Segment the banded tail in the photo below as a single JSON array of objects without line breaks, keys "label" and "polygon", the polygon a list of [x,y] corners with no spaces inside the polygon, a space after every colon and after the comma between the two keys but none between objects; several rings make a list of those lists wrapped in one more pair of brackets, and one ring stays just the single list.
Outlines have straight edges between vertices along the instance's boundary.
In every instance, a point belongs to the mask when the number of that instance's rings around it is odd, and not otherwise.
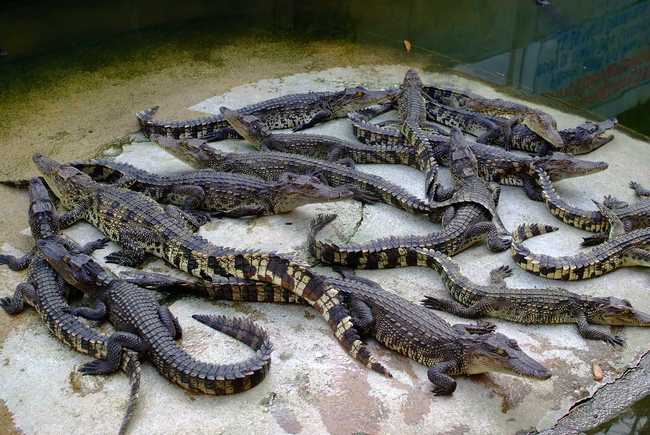
[{"label": "banded tail", "polygon": [[15,180],[0,180],[0,185],[2,185],[13,188],[22,189],[26,189],[29,187],[30,183],[30,179],[19,179]]},{"label": "banded tail", "polygon": [[126,434],[130,422],[135,412],[139,395],[141,379],[141,365],[136,352],[130,351],[125,351],[123,357],[122,368],[129,377],[130,388],[126,411],[119,428],[118,435],[122,435]]},{"label": "banded tail", "polygon": [[551,225],[534,223],[532,224],[520,224],[517,228],[513,233],[513,248],[515,243],[520,243],[530,238],[540,235],[557,231],[559,228]]},{"label": "banded tail", "polygon": [[567,224],[582,230],[593,232],[600,232],[609,230],[609,223],[599,211],[590,211],[577,208],[569,204],[558,195],[547,172],[542,167],[538,166],[534,168],[538,177],[538,181],[542,189],[541,194],[544,202],[552,215]]}]

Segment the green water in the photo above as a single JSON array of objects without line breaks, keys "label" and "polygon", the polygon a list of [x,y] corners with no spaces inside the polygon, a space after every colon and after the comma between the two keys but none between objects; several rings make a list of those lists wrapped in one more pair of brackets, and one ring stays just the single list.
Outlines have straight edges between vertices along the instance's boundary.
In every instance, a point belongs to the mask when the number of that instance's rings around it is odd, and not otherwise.
[{"label": "green water", "polygon": [[[622,125],[643,135],[650,135],[650,1],[616,0],[554,0],[551,6],[540,7],[532,0],[503,0],[491,2],[478,0],[346,1],[324,0],[226,1],[186,0],[181,3],[168,0],[117,0],[88,2],[74,1],[56,2],[8,1],[0,11],[0,96],[6,99],[19,94],[22,89],[51,86],[74,70],[95,71],[106,65],[123,62],[123,67],[113,72],[129,78],[147,72],[146,60],[174,51],[219,66],[223,60],[211,58],[209,49],[237,36],[255,34],[307,41],[314,38],[358,43],[372,50],[374,46],[401,47],[405,39],[411,41],[416,52],[430,60],[429,69],[446,68],[586,113],[596,118],[617,117]],[[593,433],[604,434],[650,433],[650,398],[639,402],[616,419]]]}]

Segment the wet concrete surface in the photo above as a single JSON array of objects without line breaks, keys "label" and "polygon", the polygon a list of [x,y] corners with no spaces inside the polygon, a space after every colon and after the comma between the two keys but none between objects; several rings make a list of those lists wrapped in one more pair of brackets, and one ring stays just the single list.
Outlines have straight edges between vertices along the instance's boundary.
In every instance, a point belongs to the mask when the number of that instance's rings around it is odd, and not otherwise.
[{"label": "wet concrete surface", "polygon": [[[224,362],[251,355],[250,349],[193,321],[191,314],[218,312],[229,315],[249,315],[270,332],[275,347],[271,372],[266,380],[251,391],[230,397],[210,397],[189,394],[162,378],[148,362],[143,370],[142,395],[131,433],[333,433],[392,433],[499,434],[552,427],[576,401],[592,394],[601,384],[593,379],[592,364],[597,363],[604,371],[604,383],[613,380],[650,348],[650,331],[635,327],[616,331],[628,340],[624,349],[615,349],[603,343],[583,340],[573,325],[551,326],[529,326],[495,320],[499,331],[517,340],[524,350],[550,367],[554,377],[547,381],[529,380],[500,373],[460,378],[453,397],[433,397],[424,367],[372,343],[371,347],[394,374],[394,379],[386,379],[353,362],[336,342],[324,320],[310,307],[258,304],[242,305],[184,297],[170,304],[185,331],[181,345],[204,361]],[[2,315],[1,326],[6,336],[0,352],[0,397],[13,417],[16,427],[26,433],[108,433],[116,431],[126,404],[128,382],[122,374],[99,379],[75,376],[74,370],[89,359],[68,350],[49,335],[35,314],[27,313],[12,319]],[[307,226],[312,218],[322,212],[339,214],[339,218],[321,232],[321,238],[359,242],[390,235],[423,234],[440,228],[424,219],[384,205],[363,206],[350,200],[336,203],[307,205],[285,215],[250,219],[216,219],[201,229],[200,234],[219,245],[293,253],[299,259],[313,262],[306,251]],[[408,66],[388,65],[332,69],[265,80],[242,86],[198,104],[192,108],[217,114],[219,106],[238,107],[261,99],[304,90],[334,89],[362,83],[373,88],[399,84]],[[593,209],[591,200],[610,194],[634,202],[628,182],[633,179],[649,185],[647,144],[617,131],[614,141],[584,158],[607,161],[611,167],[605,172],[556,184],[559,192],[576,205]],[[525,242],[533,251],[556,255],[575,253],[585,233],[557,222],[542,204],[530,201],[520,189],[504,187],[498,209],[508,230],[523,222],[544,222],[560,226],[560,231]],[[625,268],[591,281],[565,283],[545,280],[514,267],[514,276],[507,281],[513,287],[561,285],[579,293],[625,297],[640,309],[650,312],[647,269]],[[375,280],[385,288],[417,303],[426,294],[448,297],[436,272],[421,267],[376,271],[359,271],[358,275]],[[188,168],[182,163],[136,134],[132,143],[116,158],[162,174]],[[511,263],[509,251],[494,255],[481,245],[455,257],[469,278],[486,282],[490,268]],[[423,197],[423,175],[414,169],[389,165],[359,165],[361,169],[384,177]],[[500,95],[493,89],[452,75],[423,73],[424,82],[453,85],[491,97]],[[318,126],[310,131],[352,139],[351,125],[344,119]],[[9,295],[23,275],[1,268],[0,296]],[[572,127],[584,121],[581,117],[546,108],[557,120],[560,128]],[[81,224],[66,232],[82,242],[101,235],[89,225]],[[213,144],[220,149],[250,152],[254,149],[242,141],[227,141]],[[14,242],[2,245],[3,253],[27,248]],[[167,270],[160,260],[148,262],[146,269]],[[117,247],[113,244],[94,255],[100,259]],[[468,322],[444,313],[439,314],[452,323]]]}]

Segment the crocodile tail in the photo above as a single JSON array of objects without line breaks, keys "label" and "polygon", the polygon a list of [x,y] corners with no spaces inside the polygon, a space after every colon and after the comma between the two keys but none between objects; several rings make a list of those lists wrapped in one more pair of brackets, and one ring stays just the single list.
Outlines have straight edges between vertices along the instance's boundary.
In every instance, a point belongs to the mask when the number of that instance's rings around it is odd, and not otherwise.
[{"label": "crocodile tail", "polygon": [[513,233],[513,243],[520,243],[530,238],[540,235],[556,231],[560,228],[551,225],[532,223],[534,224],[520,224],[517,228]]},{"label": "crocodile tail", "polygon": [[552,215],[567,224],[586,231],[595,232],[606,231],[609,227],[608,222],[599,211],[590,211],[577,208],[568,203],[563,199],[557,193],[547,172],[539,165],[534,165],[538,180],[542,190],[541,194],[544,202]]},{"label": "crocodile tail", "polygon": [[13,188],[24,189],[28,188],[30,183],[30,179],[19,179],[15,180],[0,180],[0,185],[8,186],[9,187]]},{"label": "crocodile tail", "polygon": [[146,137],[149,137],[153,133],[157,133],[155,130],[156,123],[153,121],[153,117],[158,110],[160,106],[155,106],[136,113],[136,117],[140,126],[141,130]]},{"label": "crocodile tail", "polygon": [[135,412],[139,395],[141,379],[141,365],[136,352],[131,351],[127,351],[123,360],[122,366],[129,378],[130,389],[126,412],[121,422],[118,434],[123,435],[127,432],[129,424]]},{"label": "crocodile tail", "polygon": [[312,220],[309,227],[308,242],[308,250],[312,256],[319,260],[329,264],[333,262],[334,252],[338,251],[338,246],[334,244],[320,241],[316,239],[316,235],[328,224],[337,218],[337,214],[320,214]]}]

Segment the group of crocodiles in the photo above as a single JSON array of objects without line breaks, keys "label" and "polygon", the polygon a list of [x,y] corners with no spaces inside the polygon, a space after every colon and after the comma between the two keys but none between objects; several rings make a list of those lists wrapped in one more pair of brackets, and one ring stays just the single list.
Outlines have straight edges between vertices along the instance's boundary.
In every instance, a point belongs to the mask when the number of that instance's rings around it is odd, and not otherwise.
[{"label": "group of crocodiles", "polygon": [[[199,361],[176,344],[183,332],[175,316],[144,288],[197,294],[207,299],[304,304],[314,307],[324,318],[343,347],[356,361],[390,378],[390,370],[370,352],[363,340],[369,337],[427,367],[435,395],[451,395],[457,386],[453,376],[499,371],[546,380],[552,373],[488,322],[450,325],[432,310],[443,310],[466,318],[492,317],[530,324],[575,323],[582,337],[621,346],[625,341],[591,325],[650,326],[650,316],[633,308],[628,300],[577,294],[558,287],[528,289],[507,287],[504,279],[512,272],[507,265],[491,271],[489,284],[478,284],[467,278],[451,256],[483,241],[494,253],[510,249],[516,264],[528,271],[550,279],[573,280],[593,278],[623,266],[650,266],[650,192],[635,182],[631,185],[641,200],[631,205],[607,196],[596,211],[581,210],[562,200],[552,183],[605,170],[608,164],[576,158],[609,142],[615,121],[588,123],[560,132],[550,115],[520,104],[422,84],[417,72],[409,69],[400,87],[372,91],[359,86],[335,92],[316,92],[288,95],[234,110],[222,106],[220,115],[181,121],[161,122],[154,119],[155,108],[137,114],[142,133],[196,170],[172,175],[157,175],[114,160],[96,160],[61,163],[38,153],[33,159],[41,177],[3,183],[30,188],[29,222],[36,246],[25,257],[0,256],[0,262],[15,270],[27,269],[27,275],[12,297],[0,298],[0,304],[8,314],[18,314],[28,304],[37,310],[53,335],[73,349],[97,358],[81,367],[82,374],[107,374],[122,368],[132,380],[129,405],[119,431],[124,432],[134,410],[140,382],[140,362],[145,357],[169,380],[192,392],[219,395],[243,392],[262,382],[270,369],[272,346],[268,333],[248,319],[196,314],[196,320],[248,344],[255,352],[253,357],[227,365]],[[318,215],[311,222],[308,251],[321,263],[334,266],[340,277],[315,273],[310,266],[278,253],[218,246],[195,233],[212,217],[261,216],[287,212],[306,204],[347,199],[369,204],[382,202],[441,224],[441,230],[422,236],[391,237],[360,244],[337,245],[317,239],[317,233],[337,215]],[[545,203],[553,215],[568,224],[596,234],[584,240],[592,249],[567,258],[535,254],[521,244],[525,239],[557,229],[543,224],[520,225],[510,235],[497,211],[501,185],[522,187],[528,198]],[[419,305],[350,272],[349,268],[374,269],[409,266],[430,267],[439,273],[453,300],[427,297]],[[356,170],[355,163],[387,163],[411,166],[426,173],[423,199],[382,178]],[[193,277],[181,278],[137,271],[117,276],[94,260],[91,254],[111,241],[122,249],[105,256],[106,262],[138,268],[148,256],[155,256]],[[358,142],[295,131],[348,116]],[[81,221],[89,222],[103,233],[105,238],[81,247],[59,232]],[[225,153],[207,143],[228,138],[242,138],[261,152]],[[116,331],[108,336],[77,319],[109,320]],[[438,165],[449,167],[453,185],[444,187],[437,179]],[[95,301],[93,307],[67,303],[78,291]],[[374,124],[370,119],[396,108],[398,120]],[[50,191],[57,197],[65,212],[56,211]],[[278,129],[294,129],[294,133],[272,132]]]}]

